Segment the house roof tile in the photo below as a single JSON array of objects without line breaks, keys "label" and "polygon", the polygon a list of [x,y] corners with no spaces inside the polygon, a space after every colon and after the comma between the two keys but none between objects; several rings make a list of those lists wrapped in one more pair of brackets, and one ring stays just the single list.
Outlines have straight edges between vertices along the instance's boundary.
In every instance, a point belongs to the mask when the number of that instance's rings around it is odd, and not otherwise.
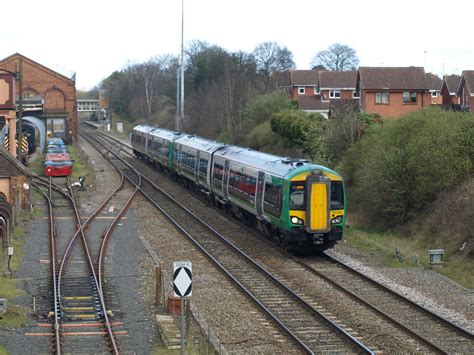
[{"label": "house roof tile", "polygon": [[304,85],[314,85],[314,86],[318,84],[319,77],[318,76],[318,71],[314,70],[292,70],[291,73],[291,83],[293,86]]},{"label": "house roof tile", "polygon": [[436,90],[440,91],[442,87],[443,82],[441,78],[440,79],[437,75],[430,73],[426,73],[425,78],[428,90]]},{"label": "house roof tile", "polygon": [[464,70],[462,74],[462,79],[463,77],[468,88],[471,95],[474,95],[474,70]]},{"label": "house roof tile", "polygon": [[420,67],[359,67],[360,83],[362,90],[427,90],[428,88],[426,82],[424,68]]},{"label": "house roof tile", "polygon": [[458,75],[448,75],[444,76],[444,82],[446,85],[449,93],[452,94],[456,94],[457,89],[459,85],[460,79],[461,77]]},{"label": "house roof tile", "polygon": [[341,72],[331,71],[319,71],[319,84],[321,89],[327,88],[330,89],[344,89],[342,88],[351,89],[355,89],[357,85],[357,71],[345,71]]}]

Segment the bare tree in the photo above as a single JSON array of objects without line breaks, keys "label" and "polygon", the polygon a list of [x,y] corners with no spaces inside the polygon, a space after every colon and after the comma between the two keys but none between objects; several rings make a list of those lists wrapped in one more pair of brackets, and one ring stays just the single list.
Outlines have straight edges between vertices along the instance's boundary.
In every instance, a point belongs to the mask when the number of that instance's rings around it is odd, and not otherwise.
[{"label": "bare tree", "polygon": [[264,94],[266,93],[271,83],[272,74],[275,72],[283,72],[287,70],[294,69],[295,65],[292,52],[285,47],[280,46],[275,42],[263,42],[256,47],[253,52],[255,59],[258,74],[262,77]]},{"label": "bare tree", "polygon": [[331,45],[328,49],[318,52],[314,57],[311,63],[312,67],[320,66],[321,65],[325,68],[329,70],[336,71],[341,71],[354,70],[358,67],[359,63],[356,51],[352,48],[346,45],[336,43]]}]

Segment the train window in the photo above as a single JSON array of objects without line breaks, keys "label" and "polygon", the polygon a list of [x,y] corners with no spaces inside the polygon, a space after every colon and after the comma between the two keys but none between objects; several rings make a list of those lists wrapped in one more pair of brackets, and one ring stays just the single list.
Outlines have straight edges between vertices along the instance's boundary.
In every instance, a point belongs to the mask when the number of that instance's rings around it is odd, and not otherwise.
[{"label": "train window", "polygon": [[202,176],[206,177],[207,175],[208,160],[203,158],[200,158],[199,163],[199,174]]},{"label": "train window", "polygon": [[290,186],[290,209],[295,210],[304,210],[305,208],[305,183],[303,182],[292,182]]},{"label": "train window", "polygon": [[331,202],[330,200],[331,208],[332,210],[343,209],[344,209],[344,200],[343,185],[341,181],[331,181]]},{"label": "train window", "polygon": [[194,155],[188,152],[183,152],[182,150],[181,155],[181,163],[183,167],[188,169],[189,170],[194,171],[195,168],[196,158]]},{"label": "train window", "polygon": [[215,183],[221,183],[223,179],[224,168],[223,165],[219,164],[214,162],[213,169],[213,180],[217,182]]},{"label": "train window", "polygon": [[156,152],[160,152],[161,146],[162,146],[161,142],[156,139],[155,139],[153,143],[153,150]]},{"label": "train window", "polygon": [[265,180],[264,205],[264,211],[274,215],[279,216],[281,212],[282,202],[282,180],[279,178],[273,177],[269,175],[266,175]]},{"label": "train window", "polygon": [[243,172],[236,171],[231,169],[229,177],[229,187],[236,192],[238,192],[237,195],[241,194],[249,196],[255,196],[256,184],[256,178]]}]

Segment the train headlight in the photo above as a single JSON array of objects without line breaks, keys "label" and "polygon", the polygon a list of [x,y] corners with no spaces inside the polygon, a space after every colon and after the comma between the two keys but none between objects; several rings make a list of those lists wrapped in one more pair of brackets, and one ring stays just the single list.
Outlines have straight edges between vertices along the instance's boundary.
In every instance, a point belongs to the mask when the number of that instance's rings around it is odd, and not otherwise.
[{"label": "train headlight", "polygon": [[343,216],[338,216],[336,217],[331,220],[331,224],[340,224],[342,222]]},{"label": "train headlight", "polygon": [[290,217],[291,223],[301,225],[303,225],[303,220],[295,216],[292,216]]}]

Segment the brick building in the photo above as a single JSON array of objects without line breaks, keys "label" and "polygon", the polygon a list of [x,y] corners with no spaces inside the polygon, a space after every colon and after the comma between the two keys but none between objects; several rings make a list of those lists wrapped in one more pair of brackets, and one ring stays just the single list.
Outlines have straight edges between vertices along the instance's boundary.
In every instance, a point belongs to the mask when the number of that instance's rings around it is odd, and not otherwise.
[{"label": "brick building", "polygon": [[457,94],[457,90],[459,85],[460,79],[460,75],[448,75],[444,76],[441,91],[442,101],[442,105],[454,107],[454,105],[459,105],[459,97]]},{"label": "brick building", "polygon": [[471,113],[474,113],[474,70],[467,70],[462,73],[457,91],[457,95],[458,95],[460,99],[460,103],[463,109]]},{"label": "brick building", "polygon": [[[23,104],[24,110],[23,117],[28,116],[32,116],[38,118],[45,124],[46,130],[54,136],[64,139],[67,143],[71,143],[73,138],[77,138],[77,118],[75,81],[44,66],[18,53],[16,53],[0,61],[0,69],[4,69],[12,72],[18,72],[20,67],[20,57],[22,61],[23,81]],[[19,85],[16,85],[16,94],[18,98]]]},{"label": "brick building", "polygon": [[358,82],[361,102],[361,110],[364,112],[377,114],[387,117],[393,117],[403,115],[420,109],[423,107],[431,105],[431,94],[426,83],[424,68],[420,67],[359,67],[359,78]]}]

